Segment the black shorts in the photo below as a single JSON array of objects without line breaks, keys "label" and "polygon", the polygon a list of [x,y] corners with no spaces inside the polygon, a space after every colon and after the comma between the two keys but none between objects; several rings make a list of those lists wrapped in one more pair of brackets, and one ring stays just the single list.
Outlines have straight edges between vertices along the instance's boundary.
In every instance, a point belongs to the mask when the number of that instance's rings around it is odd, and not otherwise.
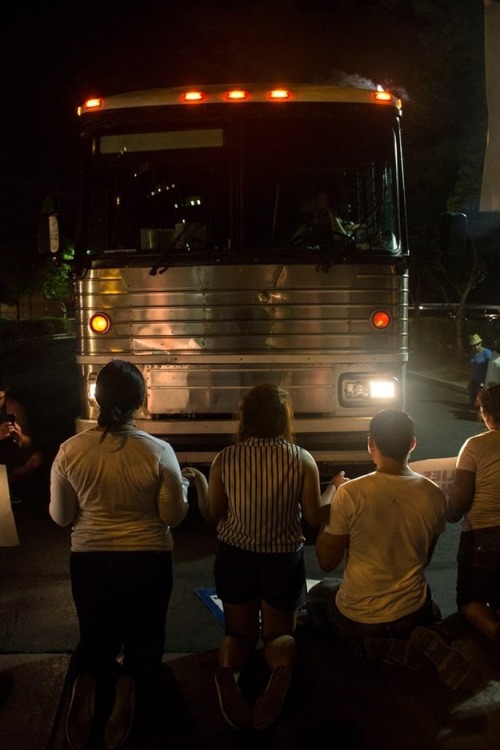
[{"label": "black shorts", "polygon": [[459,609],[472,601],[488,604],[494,609],[500,608],[500,526],[495,526],[462,532],[460,538],[457,559],[457,605]]},{"label": "black shorts", "polygon": [[214,575],[217,594],[221,601],[231,604],[245,604],[256,599],[280,610],[294,610],[300,602],[305,589],[305,569],[303,548],[292,553],[259,553],[247,551],[221,542],[214,561]]}]

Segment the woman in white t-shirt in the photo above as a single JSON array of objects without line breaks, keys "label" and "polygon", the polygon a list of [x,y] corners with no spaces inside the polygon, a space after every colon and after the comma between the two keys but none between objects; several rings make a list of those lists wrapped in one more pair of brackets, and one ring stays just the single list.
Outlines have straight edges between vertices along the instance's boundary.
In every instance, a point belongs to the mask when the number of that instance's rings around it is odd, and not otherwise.
[{"label": "woman in white t-shirt", "polygon": [[170,444],[139,429],[133,423],[133,415],[145,399],[145,384],[141,371],[130,362],[116,359],[105,365],[97,376],[95,397],[100,409],[97,426],[71,437],[61,445],[52,465],[50,515],[59,526],[71,525],[70,569],[72,593],[79,622],[80,640],[71,661],[72,697],[67,720],[67,738],[72,749],[85,747],[99,724],[104,723],[104,746],[118,748],[126,739],[133,723],[136,691],[144,691],[157,682],[164,650],[166,619],[173,581],[172,538],[170,527],[178,525],[186,517],[189,480],[183,476],[176,456]]},{"label": "woman in white t-shirt", "polygon": [[455,482],[448,501],[448,521],[453,522],[463,521],[457,559],[457,605],[464,618],[475,628],[496,642],[500,642],[500,423],[500,383],[484,387],[479,393],[477,399],[481,417],[488,431],[467,439],[458,454]]}]

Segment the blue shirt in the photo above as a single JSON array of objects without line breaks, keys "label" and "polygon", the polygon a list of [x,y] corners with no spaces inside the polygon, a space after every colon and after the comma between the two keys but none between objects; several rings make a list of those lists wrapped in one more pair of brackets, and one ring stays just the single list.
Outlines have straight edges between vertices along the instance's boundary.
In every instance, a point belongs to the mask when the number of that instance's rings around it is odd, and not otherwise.
[{"label": "blue shirt", "polygon": [[472,352],[470,359],[470,380],[477,384],[483,385],[486,380],[486,373],[489,360],[492,358],[492,352],[488,348],[484,347],[478,352]]}]

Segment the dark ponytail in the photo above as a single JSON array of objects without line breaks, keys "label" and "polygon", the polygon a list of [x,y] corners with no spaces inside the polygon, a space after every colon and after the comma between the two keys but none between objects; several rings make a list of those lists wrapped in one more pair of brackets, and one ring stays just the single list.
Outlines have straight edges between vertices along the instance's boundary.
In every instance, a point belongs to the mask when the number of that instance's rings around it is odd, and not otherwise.
[{"label": "dark ponytail", "polygon": [[97,378],[95,396],[100,408],[98,419],[99,426],[106,428],[106,432],[111,429],[117,428],[131,421],[134,413],[144,402],[145,392],[145,383],[141,372],[136,366],[129,362],[118,359],[111,361],[102,368]]}]

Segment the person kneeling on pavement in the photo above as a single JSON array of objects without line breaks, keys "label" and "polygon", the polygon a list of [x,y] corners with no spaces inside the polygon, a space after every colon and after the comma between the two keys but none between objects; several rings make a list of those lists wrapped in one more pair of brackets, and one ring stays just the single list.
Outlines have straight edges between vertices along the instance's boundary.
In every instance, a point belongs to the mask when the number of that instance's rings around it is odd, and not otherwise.
[{"label": "person kneeling on pavement", "polygon": [[329,521],[321,528],[316,541],[316,553],[322,571],[334,571],[346,557],[343,579],[326,578],[311,588],[306,597],[307,610],[313,622],[331,634],[343,636],[356,648],[363,659],[379,659],[413,669],[436,668],[443,682],[455,690],[471,690],[478,686],[480,676],[476,668],[467,662],[459,652],[450,647],[439,628],[437,606],[433,603],[424,570],[430,561],[440,534],[445,530],[447,509],[445,494],[433,481],[410,470],[408,459],[416,444],[413,419],[403,411],[385,409],[372,418],[368,440],[368,450],[375,464],[375,471],[352,480],[347,479],[342,471],[331,482],[332,497]]},{"label": "person kneeling on pavement", "polygon": [[78,619],[80,640],[72,656],[68,671],[71,698],[66,723],[66,734],[71,750],[81,750],[97,743],[108,750],[114,750],[124,745],[133,729],[136,713],[153,701],[162,684],[162,663],[166,634],[166,620],[173,584],[173,539],[171,529],[183,521],[188,511],[187,492],[190,480],[183,476],[175,453],[170,444],[136,427],[133,420],[145,397],[145,381],[141,372],[132,362],[116,359],[106,363],[97,376],[95,396],[99,409],[97,425],[69,438],[60,447],[51,468],[51,495],[49,513],[59,526],[71,526],[70,576],[72,594]]}]

